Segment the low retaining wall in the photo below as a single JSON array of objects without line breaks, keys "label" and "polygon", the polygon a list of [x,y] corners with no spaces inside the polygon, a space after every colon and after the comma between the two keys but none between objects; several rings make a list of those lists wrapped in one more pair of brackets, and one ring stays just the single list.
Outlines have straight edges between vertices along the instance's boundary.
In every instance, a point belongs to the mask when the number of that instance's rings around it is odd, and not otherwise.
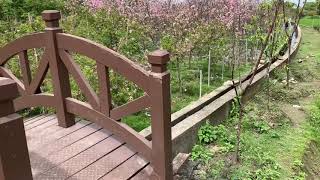
[{"label": "low retaining wall", "polygon": [[[218,124],[227,118],[232,107],[232,102],[236,95],[231,83],[226,82],[225,84],[194,102],[177,112],[171,115],[172,127],[173,155],[175,156],[179,153],[189,153],[194,145],[197,141],[197,133],[199,128],[208,120],[214,124]],[[244,102],[246,102],[258,92],[263,82],[266,78],[267,72],[267,65],[262,65],[258,70],[251,85],[247,90],[243,97]],[[270,72],[277,68],[282,66],[288,60],[289,54],[288,49],[285,54],[274,60],[270,68]],[[298,51],[302,36],[300,28],[298,26],[296,41],[293,42],[291,51],[290,58],[294,57]],[[241,84],[242,89],[249,84],[252,74],[250,74],[242,79],[238,86]],[[150,139],[151,135],[151,128],[149,127],[139,133]]]}]

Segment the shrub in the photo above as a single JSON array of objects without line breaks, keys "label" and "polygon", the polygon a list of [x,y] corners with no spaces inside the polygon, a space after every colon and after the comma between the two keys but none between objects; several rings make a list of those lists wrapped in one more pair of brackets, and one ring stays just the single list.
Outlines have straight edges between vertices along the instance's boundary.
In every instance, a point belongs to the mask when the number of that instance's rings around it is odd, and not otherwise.
[{"label": "shrub", "polygon": [[208,121],[204,126],[202,126],[198,132],[198,136],[200,143],[203,143],[208,144],[216,141],[219,139],[225,139],[227,136],[226,130],[225,126],[221,125],[215,126],[216,127],[212,126]]},{"label": "shrub", "polygon": [[211,152],[205,147],[201,145],[195,145],[192,150],[191,157],[191,158],[193,161],[197,160],[205,162],[207,162],[212,158],[213,154],[212,152]]},{"label": "shrub", "polygon": [[270,127],[265,121],[255,121],[253,124],[254,129],[259,133],[261,134],[264,133],[268,132],[271,128]]}]

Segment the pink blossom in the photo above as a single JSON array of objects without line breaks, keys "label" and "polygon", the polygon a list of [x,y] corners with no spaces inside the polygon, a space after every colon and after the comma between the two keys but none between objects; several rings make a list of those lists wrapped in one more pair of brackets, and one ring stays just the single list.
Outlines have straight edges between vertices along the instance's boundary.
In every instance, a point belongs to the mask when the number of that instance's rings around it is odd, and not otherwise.
[{"label": "pink blossom", "polygon": [[92,9],[101,9],[104,5],[104,1],[102,0],[86,0],[86,4]]}]

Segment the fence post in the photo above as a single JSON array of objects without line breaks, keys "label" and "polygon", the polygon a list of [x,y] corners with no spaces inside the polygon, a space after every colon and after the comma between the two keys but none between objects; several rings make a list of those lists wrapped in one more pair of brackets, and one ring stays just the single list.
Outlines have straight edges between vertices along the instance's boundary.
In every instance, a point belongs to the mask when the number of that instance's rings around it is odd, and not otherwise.
[{"label": "fence post", "polygon": [[0,77],[0,180],[32,180],[32,176],[29,157],[28,150],[23,122],[23,118],[17,114],[14,114],[15,110],[13,104],[13,99],[19,96],[18,88],[16,84],[13,80],[5,78]]},{"label": "fence post", "polygon": [[53,82],[53,86],[54,94],[56,102],[55,102],[59,126],[65,127],[69,127],[75,124],[74,115],[67,112],[65,100],[66,98],[71,97],[71,92],[69,76],[68,71],[61,59],[58,52],[57,41],[56,37],[57,33],[62,33],[62,29],[59,26],[59,20],[61,19],[61,15],[59,11],[53,10],[47,10],[42,13],[42,17],[46,24],[45,31],[47,35],[46,44],[46,51],[48,51],[49,62],[50,70],[52,76]]},{"label": "fence post", "polygon": [[152,53],[148,56],[148,60],[151,65],[152,69],[150,76],[150,85],[151,107],[151,113],[152,141],[152,163],[155,173],[153,178],[163,180],[169,180],[173,179],[172,168],[172,152],[171,129],[171,108],[170,85],[170,74],[167,70],[167,64],[170,60],[169,53],[165,51],[159,50]]}]

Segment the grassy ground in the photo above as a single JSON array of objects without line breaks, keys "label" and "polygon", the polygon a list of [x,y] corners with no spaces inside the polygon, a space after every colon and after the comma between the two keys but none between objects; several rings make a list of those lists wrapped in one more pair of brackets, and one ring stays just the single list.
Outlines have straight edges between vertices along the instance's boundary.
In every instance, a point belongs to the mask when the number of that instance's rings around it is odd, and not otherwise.
[{"label": "grassy ground", "polygon": [[[179,81],[179,77],[178,70],[175,64],[171,64],[170,68],[171,76],[171,82],[172,112],[175,112],[183,108],[192,102],[198,100],[200,96],[200,69],[203,73],[202,84],[202,96],[212,91],[223,84],[226,81],[231,79],[231,71],[227,64],[222,68],[222,64],[216,63],[212,63],[211,68],[211,78],[210,85],[208,85],[208,60],[206,57],[201,59],[196,59],[191,62],[191,69],[188,63],[181,63],[180,68],[180,77],[181,81]],[[141,131],[142,130],[150,125],[150,119],[149,112],[142,112],[124,118],[123,121],[124,122],[137,131]],[[250,72],[250,66],[245,64],[244,64],[238,68],[237,68],[236,72],[237,76],[240,72],[241,76],[242,76]],[[221,75],[223,70],[223,76]]]},{"label": "grassy ground", "polygon": [[320,16],[311,16],[313,17],[308,16],[303,18],[300,21],[300,26],[305,27],[309,27],[320,26]]},{"label": "grassy ground", "polygon": [[283,82],[285,75],[284,70],[278,70],[271,79],[270,100],[268,105],[268,98],[266,88],[260,93],[245,107],[245,111],[241,141],[241,162],[237,164],[234,159],[235,133],[235,126],[237,123],[237,113],[232,113],[230,119],[218,127],[213,127],[209,125],[203,127],[199,133],[199,138],[207,137],[210,143],[205,143],[204,140],[194,147],[192,154],[193,161],[190,162],[188,167],[184,169],[181,175],[181,179],[305,179],[320,178],[319,169],[320,157],[311,157],[319,152],[319,140],[320,110],[320,98],[317,94],[320,88],[320,33],[312,29],[303,28],[303,41],[298,54],[291,66],[292,77],[293,82],[288,90]]}]

